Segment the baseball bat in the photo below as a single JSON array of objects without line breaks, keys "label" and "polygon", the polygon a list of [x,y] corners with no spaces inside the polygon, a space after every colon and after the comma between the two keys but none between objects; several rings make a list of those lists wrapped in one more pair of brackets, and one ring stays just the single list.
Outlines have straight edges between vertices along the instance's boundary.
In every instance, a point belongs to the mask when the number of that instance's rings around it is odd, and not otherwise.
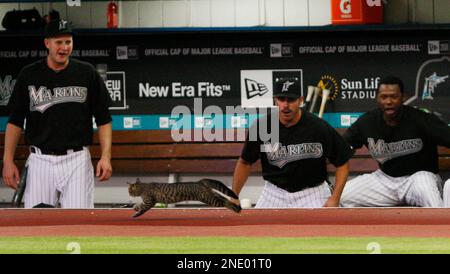
[{"label": "baseball bat", "polygon": [[325,108],[328,97],[330,93],[330,90],[328,89],[323,89],[322,92],[322,99],[319,112],[318,117],[322,118]]},{"label": "baseball bat", "polygon": [[25,165],[22,171],[22,174],[18,184],[17,190],[15,192],[13,196],[12,202],[12,206],[15,207],[20,207],[22,201],[26,186],[26,182],[28,167],[29,166]]},{"label": "baseball bat", "polygon": [[310,107],[309,112],[312,113],[314,112],[314,110],[317,100],[318,97],[320,92],[321,92],[321,88],[317,87],[314,87],[314,93]]},{"label": "baseball bat", "polygon": [[308,107],[309,103],[311,100],[311,98],[314,92],[314,88],[316,87],[313,86],[308,86],[308,89],[306,98],[301,107],[306,109]]}]

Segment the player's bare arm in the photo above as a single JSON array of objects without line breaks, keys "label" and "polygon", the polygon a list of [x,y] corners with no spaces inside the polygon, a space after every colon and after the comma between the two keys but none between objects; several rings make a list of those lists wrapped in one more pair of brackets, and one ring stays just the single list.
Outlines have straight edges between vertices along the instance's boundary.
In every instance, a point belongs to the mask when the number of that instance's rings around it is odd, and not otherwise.
[{"label": "player's bare arm", "polygon": [[18,182],[20,179],[20,175],[17,167],[14,162],[14,157],[15,151],[21,135],[22,129],[19,127],[8,122],[5,134],[5,145],[3,159],[3,169],[2,174],[5,184],[16,190]]},{"label": "player's bare arm", "polygon": [[[248,162],[241,158],[240,157],[236,165],[233,177],[232,189],[239,197],[239,194],[247,180],[251,172],[251,163]],[[233,202],[239,203],[239,201],[235,201]]]},{"label": "player's bare arm", "polygon": [[335,184],[334,189],[332,194],[325,204],[324,207],[339,207],[340,199],[343,190],[348,177],[349,171],[349,165],[347,161],[345,164],[336,168],[335,179]]},{"label": "player's bare arm", "polygon": [[112,123],[107,123],[109,124],[102,125],[98,127],[98,132],[101,149],[101,157],[98,163],[97,162],[96,175],[100,181],[104,181],[109,179],[112,175],[111,154],[112,132]]}]

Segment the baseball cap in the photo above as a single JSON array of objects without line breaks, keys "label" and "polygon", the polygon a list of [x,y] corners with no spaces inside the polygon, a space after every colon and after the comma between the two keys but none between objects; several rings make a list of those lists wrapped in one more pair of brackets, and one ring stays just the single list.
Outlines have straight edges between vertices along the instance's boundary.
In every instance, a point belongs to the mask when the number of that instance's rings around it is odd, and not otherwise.
[{"label": "baseball cap", "polygon": [[45,27],[45,38],[55,37],[60,35],[67,34],[73,34],[73,33],[72,29],[68,21],[63,20],[56,20],[49,22]]},{"label": "baseball cap", "polygon": [[281,97],[298,98],[301,96],[301,92],[300,81],[299,77],[278,77],[275,79],[274,86],[273,97]]}]

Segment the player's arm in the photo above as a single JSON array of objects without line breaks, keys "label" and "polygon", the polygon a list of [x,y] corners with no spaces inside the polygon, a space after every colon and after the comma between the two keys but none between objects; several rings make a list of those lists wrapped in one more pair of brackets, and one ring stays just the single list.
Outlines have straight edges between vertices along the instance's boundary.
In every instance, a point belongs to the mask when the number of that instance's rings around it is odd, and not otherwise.
[{"label": "player's arm", "polygon": [[339,207],[340,199],[346,182],[348,177],[349,171],[349,165],[347,161],[346,163],[336,168],[335,179],[335,184],[332,195],[330,197],[325,204],[324,207]]},{"label": "player's arm", "polygon": [[234,172],[233,179],[232,189],[238,196],[247,180],[251,172],[251,164],[240,157],[238,161],[237,162]]},{"label": "player's arm", "polygon": [[3,160],[3,170],[2,174],[5,184],[16,190],[18,182],[20,179],[20,175],[16,165],[15,166],[14,159],[15,151],[21,135],[22,129],[14,124],[8,123],[6,129],[5,136],[5,140]]},{"label": "player's arm", "polygon": [[98,163],[97,162],[96,175],[101,182],[110,178],[112,174],[111,156],[112,132],[112,122],[105,124],[98,127],[98,132],[99,140],[101,148],[101,157]]}]

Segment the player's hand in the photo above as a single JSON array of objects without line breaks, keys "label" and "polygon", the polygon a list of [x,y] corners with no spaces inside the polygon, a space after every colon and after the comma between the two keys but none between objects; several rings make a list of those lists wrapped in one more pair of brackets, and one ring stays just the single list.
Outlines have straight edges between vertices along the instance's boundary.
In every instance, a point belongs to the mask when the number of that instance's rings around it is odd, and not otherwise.
[{"label": "player's hand", "polygon": [[17,189],[18,183],[20,179],[20,174],[14,162],[4,162],[3,165],[3,173],[2,171],[3,180],[7,186],[8,186],[14,189]]},{"label": "player's hand", "polygon": [[106,158],[101,158],[97,164],[96,171],[96,177],[98,177],[100,181],[104,181],[109,179],[111,177],[112,173],[112,168],[110,159]]},{"label": "player's hand", "polygon": [[339,207],[339,201],[340,203],[339,199],[337,199],[332,196],[331,196],[324,205],[323,207]]}]

